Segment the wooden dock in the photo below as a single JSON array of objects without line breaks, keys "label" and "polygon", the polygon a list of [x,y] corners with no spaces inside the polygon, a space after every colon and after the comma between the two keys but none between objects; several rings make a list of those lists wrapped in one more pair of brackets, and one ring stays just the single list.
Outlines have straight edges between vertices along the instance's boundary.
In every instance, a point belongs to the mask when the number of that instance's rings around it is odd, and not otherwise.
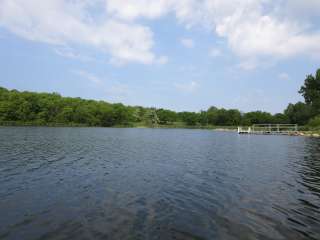
[{"label": "wooden dock", "polygon": [[238,127],[238,133],[241,134],[253,134],[272,135],[297,135],[298,133],[298,125],[296,124],[256,124],[249,127]]}]

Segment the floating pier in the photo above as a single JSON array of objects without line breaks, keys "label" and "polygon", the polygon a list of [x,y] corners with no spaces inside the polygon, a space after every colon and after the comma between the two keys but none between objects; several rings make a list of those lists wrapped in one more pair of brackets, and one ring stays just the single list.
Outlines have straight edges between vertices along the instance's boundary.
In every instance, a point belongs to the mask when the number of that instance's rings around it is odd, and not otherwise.
[{"label": "floating pier", "polygon": [[272,135],[297,135],[298,133],[298,125],[296,124],[256,124],[249,127],[238,127],[238,133],[241,134],[253,134]]}]

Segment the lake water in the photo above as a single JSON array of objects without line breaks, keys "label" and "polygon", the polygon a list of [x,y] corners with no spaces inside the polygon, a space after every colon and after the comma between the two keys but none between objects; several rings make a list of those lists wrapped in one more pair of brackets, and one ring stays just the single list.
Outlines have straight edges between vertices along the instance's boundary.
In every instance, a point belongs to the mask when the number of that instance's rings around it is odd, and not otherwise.
[{"label": "lake water", "polygon": [[320,140],[311,138],[280,136],[257,136],[239,135],[233,132],[218,132],[203,130],[72,128],[9,128],[0,128],[0,239],[114,239],[118,240],[133,239],[246,239],[320,239]]}]

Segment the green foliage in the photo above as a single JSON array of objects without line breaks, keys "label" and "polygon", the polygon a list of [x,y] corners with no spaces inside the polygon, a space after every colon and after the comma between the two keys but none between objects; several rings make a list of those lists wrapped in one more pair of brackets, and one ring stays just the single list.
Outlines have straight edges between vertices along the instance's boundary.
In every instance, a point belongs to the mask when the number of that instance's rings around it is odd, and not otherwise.
[{"label": "green foliage", "polygon": [[256,112],[251,112],[244,114],[243,119],[243,121],[244,125],[261,124],[266,124],[273,123],[275,122],[274,118],[270,113],[259,111],[254,111]]},{"label": "green foliage", "polygon": [[191,112],[182,112],[178,113],[178,119],[181,119],[179,120],[185,123],[189,126],[196,126],[199,121],[199,118],[197,113]]},{"label": "green foliage", "polygon": [[201,126],[207,126],[208,124],[208,115],[207,111],[201,111],[199,115],[199,122]]},{"label": "green foliage", "polygon": [[223,126],[230,126],[239,125],[241,122],[242,117],[240,111],[238,110],[233,109],[229,110],[223,109],[219,109],[215,107],[210,107],[207,112],[208,123],[212,125]]},{"label": "green foliage", "polygon": [[312,127],[313,128],[320,128],[320,115],[317,116],[313,118],[308,122],[308,126]]},{"label": "green foliage", "polygon": [[305,99],[306,104],[310,105],[316,113],[320,114],[320,69],[318,69],[315,75],[316,76],[310,75],[308,75],[305,80],[304,84],[301,88],[299,92]]},{"label": "green foliage", "polygon": [[121,104],[111,104],[100,101],[85,100],[78,98],[65,98],[56,93],[49,94],[43,93],[19,92],[15,90],[9,91],[3,88],[0,88],[0,119],[2,122],[9,121],[40,124],[49,125],[56,123],[56,124],[75,125],[98,126],[113,126],[117,124],[125,125],[134,119],[132,107],[127,107]]},{"label": "green foliage", "polygon": [[177,121],[178,119],[177,113],[173,111],[169,110],[162,109],[158,109],[157,111],[156,109],[156,113],[159,119],[159,123],[162,124],[171,124]]},{"label": "green foliage", "polygon": [[299,102],[295,104],[289,104],[286,110],[285,109],[285,114],[289,119],[290,123],[294,124],[305,125],[314,115],[312,107],[310,105],[300,102]]},{"label": "green foliage", "polygon": [[159,124],[159,120],[156,109],[152,108],[151,109],[147,109],[144,115],[144,121],[147,126],[155,127],[156,126]]},{"label": "green foliage", "polygon": [[280,113],[278,113],[274,115],[273,118],[273,123],[278,124],[286,124],[290,122],[289,118],[286,114]]},{"label": "green foliage", "polygon": [[150,126],[154,127],[159,125],[172,126],[208,127],[213,126],[230,126],[260,124],[277,123],[283,124],[288,123],[303,125],[308,124],[310,126],[318,127],[320,123],[320,68],[314,76],[308,75],[304,83],[299,92],[305,99],[305,103],[299,102],[295,104],[289,104],[284,113],[278,113],[274,115],[267,112],[258,111],[243,113],[236,109],[232,109],[228,110],[223,108],[211,107],[206,111],[197,112],[176,112],[164,109],[146,108],[139,106],[132,107],[121,104],[112,104],[102,101],[86,100],[79,98],[71,98],[63,97],[56,93],[49,94],[45,93],[21,92],[14,90],[10,91],[4,88],[0,87],[0,121],[3,125],[5,122],[44,125],[100,126],[106,127],[117,126]]},{"label": "green foliage", "polygon": [[[49,94],[44,93],[21,92],[14,90],[10,91],[4,88],[0,88],[0,122],[13,122],[26,124],[47,125],[97,126],[109,127],[114,126],[131,126],[135,123],[139,123],[144,126],[156,126],[160,125],[175,126],[208,127],[209,125],[224,126],[234,126],[246,123],[250,124],[255,123],[270,123],[275,121],[270,113],[254,112],[243,115],[236,109],[227,110],[222,108],[211,107],[206,111],[202,111],[198,113],[192,112],[181,112],[177,113],[171,110],[150,108],[124,106],[123,104],[112,104],[102,101],[85,100],[80,98],[73,98],[63,97],[56,93]],[[274,116],[286,123],[286,117],[280,114]]]}]

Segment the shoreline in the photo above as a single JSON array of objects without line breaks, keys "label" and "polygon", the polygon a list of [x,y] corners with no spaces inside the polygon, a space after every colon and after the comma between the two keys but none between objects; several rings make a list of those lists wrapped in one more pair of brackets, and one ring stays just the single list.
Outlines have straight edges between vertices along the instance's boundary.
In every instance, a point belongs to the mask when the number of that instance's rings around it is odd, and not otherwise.
[{"label": "shoreline", "polygon": [[179,129],[200,130],[209,130],[216,131],[233,132],[237,132],[237,131],[236,127],[230,128],[225,128],[217,127],[219,128],[211,127],[206,127],[186,126],[172,126],[168,125],[154,126],[128,126],[124,125],[108,126],[109,127],[103,126],[97,126],[79,125],[51,124],[46,125],[26,124],[8,125],[4,125],[0,124],[0,127],[37,127],[42,128],[40,127],[49,128],[121,128],[126,129],[124,128],[145,129]]},{"label": "shoreline", "polygon": [[196,125],[198,126],[191,126],[180,123],[176,124],[165,124],[149,125],[141,123],[135,123],[121,124],[110,126],[92,126],[84,124],[80,124],[72,123],[68,124],[62,123],[45,123],[23,122],[0,122],[0,127],[59,127],[82,128],[117,128],[138,128],[161,129],[201,129],[221,131],[235,131],[237,130],[237,126],[216,126],[210,125],[202,126]]},{"label": "shoreline", "polygon": [[311,137],[316,138],[320,138],[320,131],[300,131],[299,133],[298,131],[298,136]]},{"label": "shoreline", "polygon": [[[165,125],[149,126],[145,125],[133,124],[123,125],[107,126],[109,127],[101,126],[93,126],[78,124],[62,124],[56,123],[42,124],[30,123],[12,122],[2,123],[4,122],[0,123],[0,127],[37,127],[60,128],[120,128],[155,129],[185,129],[206,130],[210,130],[220,132],[237,132],[237,126],[189,126],[181,124]],[[307,137],[320,138],[320,130],[310,130],[308,131],[302,130],[294,134],[290,134],[286,136],[300,136]]]}]

